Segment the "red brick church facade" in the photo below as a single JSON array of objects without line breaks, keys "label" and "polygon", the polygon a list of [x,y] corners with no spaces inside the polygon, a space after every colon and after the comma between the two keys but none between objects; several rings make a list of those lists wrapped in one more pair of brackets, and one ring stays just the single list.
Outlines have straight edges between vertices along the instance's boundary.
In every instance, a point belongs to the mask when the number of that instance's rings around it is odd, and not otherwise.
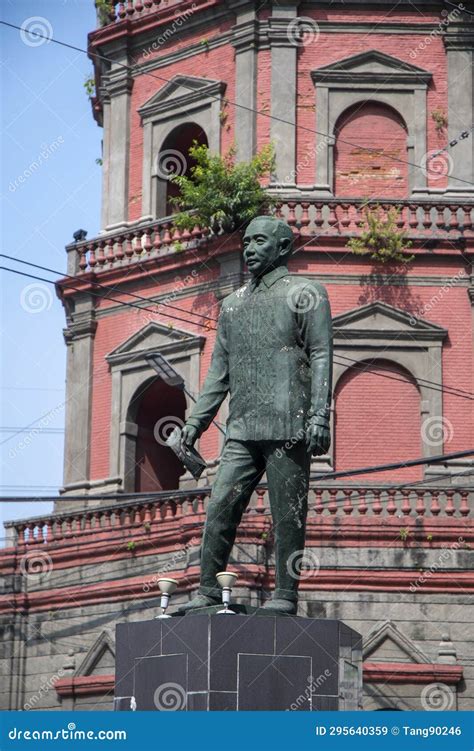
[{"label": "red brick church facade", "polygon": [[[221,155],[235,145],[238,160],[248,160],[269,141],[275,145],[276,166],[267,188],[276,198],[276,212],[293,226],[296,248],[289,270],[319,279],[328,290],[333,315],[335,353],[330,453],[314,461],[311,472],[328,476],[311,484],[307,542],[309,566],[301,581],[301,615],[341,618],[364,635],[364,708],[427,709],[440,699],[445,708],[472,709],[474,700],[473,651],[467,636],[473,619],[468,604],[474,581],[468,563],[473,536],[470,515],[474,473],[472,456],[436,462],[430,458],[473,448],[474,160],[472,125],[474,18],[441,2],[421,2],[422,14],[409,3],[357,3],[184,1],[131,0],[110,5],[110,13],[88,39],[97,83],[92,112],[103,131],[103,186],[102,231],[97,237],[67,245],[68,275],[57,283],[66,314],[65,341],[68,349],[64,486],[53,516],[8,523],[11,545],[0,554],[8,591],[0,597],[7,646],[3,663],[13,676],[4,705],[19,709],[39,694],[35,708],[88,708],[112,706],[114,623],[158,614],[157,579],[162,574],[180,579],[179,603],[197,587],[199,544],[206,504],[222,445],[222,436],[213,425],[198,445],[210,466],[197,485],[180,468],[162,439],[171,424],[182,424],[191,405],[182,392],[157,379],[146,355],[160,351],[184,377],[187,389],[197,395],[209,365],[221,300],[245,281],[239,233],[213,235],[203,226],[180,232],[174,224],[169,201],[175,187],[166,178],[167,163],[183,172],[189,169],[188,149],[195,138]],[[240,574],[235,596],[257,604],[272,585],[272,531],[265,485],[261,486],[244,518],[232,566]],[[414,259],[406,264],[386,264],[352,253],[347,241],[360,234],[366,203],[377,205],[384,218],[397,206],[397,231],[406,233]],[[332,480],[333,472],[422,458],[425,464]],[[29,565],[36,555],[43,562],[40,576]],[[54,671],[50,689],[40,691]],[[217,419],[225,423],[225,404]]]}]

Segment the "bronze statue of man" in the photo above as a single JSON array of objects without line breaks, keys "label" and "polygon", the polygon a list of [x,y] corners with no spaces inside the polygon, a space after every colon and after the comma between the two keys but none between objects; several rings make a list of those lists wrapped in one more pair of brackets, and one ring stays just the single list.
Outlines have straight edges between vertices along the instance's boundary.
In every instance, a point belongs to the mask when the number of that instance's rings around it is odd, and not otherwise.
[{"label": "bronze statue of man", "polygon": [[252,279],[225,299],[222,306],[211,364],[200,396],[183,430],[183,442],[190,447],[208,427],[228,392],[230,399],[225,443],[208,507],[201,552],[201,578],[199,593],[178,612],[220,603],[220,593],[215,574],[226,569],[238,526],[252,493],[266,471],[275,542],[275,592],[263,607],[271,611],[290,614],[296,613],[299,581],[298,555],[301,561],[304,550],[308,487],[311,455],[324,455],[330,447],[329,421],[332,373],[332,333],[330,307],[325,289],[317,281],[288,273],[287,263],[293,248],[293,232],[286,223],[274,217],[261,216],[250,222],[244,237],[244,258]]}]

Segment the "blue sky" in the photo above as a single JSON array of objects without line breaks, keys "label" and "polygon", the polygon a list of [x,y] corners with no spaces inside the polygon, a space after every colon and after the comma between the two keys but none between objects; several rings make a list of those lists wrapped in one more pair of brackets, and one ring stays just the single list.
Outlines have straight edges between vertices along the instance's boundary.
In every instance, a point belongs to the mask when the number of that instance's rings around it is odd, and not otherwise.
[{"label": "blue sky", "polygon": [[[92,74],[92,65],[85,54],[21,34],[16,30],[1,26],[2,137],[2,253],[65,272],[67,259],[64,247],[78,228],[87,229],[90,237],[99,231],[101,171],[95,160],[101,156],[102,131],[93,120],[83,81]],[[0,477],[0,496],[32,496],[55,495],[62,482],[65,368],[66,349],[62,333],[65,322],[64,311],[52,285],[1,271],[1,419],[2,469]],[[82,48],[87,47],[87,33],[95,27],[94,0],[3,0],[1,6],[2,20],[32,29]],[[0,505],[0,521],[38,514],[51,509],[49,504],[20,503]],[[1,265],[52,279],[57,275],[36,270],[2,259]],[[44,415],[40,430],[25,429]],[[21,433],[6,432],[13,427]]]}]

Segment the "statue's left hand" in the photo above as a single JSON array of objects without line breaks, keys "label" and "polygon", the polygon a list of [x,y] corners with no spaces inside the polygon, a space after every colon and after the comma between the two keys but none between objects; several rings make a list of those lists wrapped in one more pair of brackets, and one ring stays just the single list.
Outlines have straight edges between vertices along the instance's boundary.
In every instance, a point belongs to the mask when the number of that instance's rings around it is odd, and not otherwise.
[{"label": "statue's left hand", "polygon": [[325,454],[328,452],[331,442],[330,431],[328,427],[322,427],[324,426],[309,423],[306,429],[306,442],[308,450],[313,456],[320,456]]}]

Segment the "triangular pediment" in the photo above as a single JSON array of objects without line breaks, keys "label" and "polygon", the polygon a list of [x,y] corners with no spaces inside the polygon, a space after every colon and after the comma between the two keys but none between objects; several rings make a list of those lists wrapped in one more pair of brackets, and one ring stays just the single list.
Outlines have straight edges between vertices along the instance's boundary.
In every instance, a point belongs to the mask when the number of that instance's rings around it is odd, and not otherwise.
[{"label": "triangular pediment", "polygon": [[170,349],[174,350],[179,349],[188,350],[192,343],[200,348],[204,345],[205,338],[177,328],[173,326],[169,326],[156,322],[151,322],[135,333],[105,357],[110,364],[120,362],[124,359],[131,359],[139,355],[143,358],[147,354],[158,351],[166,352]]},{"label": "triangular pediment", "polygon": [[413,340],[436,341],[442,341],[447,335],[447,331],[438,325],[417,317],[412,313],[399,309],[381,301],[377,301],[336,316],[333,320],[333,325],[335,336],[343,339],[350,338],[370,338],[391,337],[399,339],[406,337]]},{"label": "triangular pediment", "polygon": [[115,660],[115,646],[113,638],[107,630],[102,632],[91,647],[81,663],[74,673],[74,677],[93,675],[106,675],[114,672]]},{"label": "triangular pediment", "polygon": [[353,77],[362,81],[367,78],[375,78],[382,75],[391,80],[397,78],[412,78],[427,83],[431,78],[431,73],[421,68],[376,50],[371,50],[348,57],[317,69],[311,73],[314,81],[347,80]]},{"label": "triangular pediment", "polygon": [[179,74],[175,76],[140,107],[138,111],[142,118],[174,108],[179,104],[185,104],[197,100],[215,97],[223,94],[226,87],[225,83],[220,81],[201,77],[197,77]]},{"label": "triangular pediment", "polygon": [[395,662],[430,663],[429,658],[420,650],[415,645],[410,639],[397,628],[395,624],[387,620],[373,630],[364,641],[364,645],[363,656],[364,660],[371,662]]}]

